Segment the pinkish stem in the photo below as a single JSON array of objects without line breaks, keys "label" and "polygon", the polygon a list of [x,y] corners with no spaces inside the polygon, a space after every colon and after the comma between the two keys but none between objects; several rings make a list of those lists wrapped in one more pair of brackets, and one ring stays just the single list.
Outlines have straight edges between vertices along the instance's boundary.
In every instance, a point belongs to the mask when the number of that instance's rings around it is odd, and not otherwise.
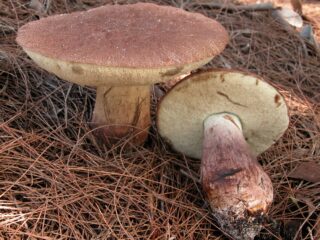
[{"label": "pinkish stem", "polygon": [[273,199],[273,189],[271,181],[250,151],[249,147],[243,136],[241,123],[238,117],[232,114],[224,113],[211,116],[204,121],[204,136],[202,153],[201,172],[201,182],[205,193],[214,215],[217,219],[223,230],[236,239],[249,240],[253,239],[259,232],[261,228],[260,220],[265,214]]}]

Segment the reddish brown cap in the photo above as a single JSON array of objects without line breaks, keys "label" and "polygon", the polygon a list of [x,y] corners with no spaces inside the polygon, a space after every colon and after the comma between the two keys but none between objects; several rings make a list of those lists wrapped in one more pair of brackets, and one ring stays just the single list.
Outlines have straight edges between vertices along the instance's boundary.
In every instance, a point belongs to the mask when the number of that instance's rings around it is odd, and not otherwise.
[{"label": "reddish brown cap", "polygon": [[18,32],[17,42],[26,50],[53,59],[57,59],[67,62],[90,64],[101,66],[135,68],[159,68],[169,66],[178,66],[203,60],[219,54],[224,48],[228,41],[227,31],[217,22],[200,14],[187,12],[181,9],[167,6],[160,6],[148,3],[139,3],[130,5],[108,5],[82,12],[78,12],[53,16],[29,23],[20,28]]}]

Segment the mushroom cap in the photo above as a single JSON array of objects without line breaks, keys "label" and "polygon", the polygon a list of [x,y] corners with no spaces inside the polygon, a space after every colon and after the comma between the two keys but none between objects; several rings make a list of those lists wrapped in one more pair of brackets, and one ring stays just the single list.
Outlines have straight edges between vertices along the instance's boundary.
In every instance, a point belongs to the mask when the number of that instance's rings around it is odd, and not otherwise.
[{"label": "mushroom cap", "polygon": [[98,86],[107,83],[123,85],[148,84],[166,80],[194,69],[208,62],[225,48],[228,41],[228,35],[225,29],[216,21],[197,13],[191,13],[177,8],[146,3],[138,3],[129,5],[107,5],[86,11],[52,16],[28,23],[19,29],[17,41],[23,48],[40,66],[66,80],[84,85]]},{"label": "mushroom cap", "polygon": [[241,121],[243,134],[253,154],[258,155],[267,149],[280,138],[288,126],[289,120],[287,107],[284,99],[278,91],[259,77],[255,75],[243,72],[226,70],[212,70],[194,74],[184,79],[172,88],[161,101],[158,106],[157,119],[157,125],[160,135],[172,145],[174,149],[187,155],[194,158],[201,158],[204,127],[204,120],[208,117],[214,114],[227,112],[237,115]]}]

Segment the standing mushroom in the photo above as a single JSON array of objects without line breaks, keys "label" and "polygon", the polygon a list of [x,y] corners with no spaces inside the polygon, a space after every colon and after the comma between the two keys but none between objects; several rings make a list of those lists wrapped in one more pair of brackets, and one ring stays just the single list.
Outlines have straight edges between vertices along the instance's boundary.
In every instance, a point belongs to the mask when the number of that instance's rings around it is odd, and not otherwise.
[{"label": "standing mushroom", "polygon": [[174,149],[191,157],[201,159],[201,182],[203,190],[210,205],[214,215],[223,229],[236,239],[243,240],[252,239],[261,229],[260,221],[273,201],[273,190],[271,180],[256,160],[256,156],[271,146],[286,130],[289,122],[286,104],[282,96],[271,86],[258,77],[247,73],[227,70],[212,70],[189,76],[180,82],[169,91],[159,104],[157,116],[157,125],[159,133],[171,144]]},{"label": "standing mushroom", "polygon": [[150,123],[150,86],[155,83],[169,80],[198,68],[208,62],[223,50],[228,41],[227,31],[216,21],[197,13],[190,13],[177,8],[146,3],[128,5],[108,5],[86,11],[53,16],[29,23],[20,28],[18,32],[17,41],[28,55],[41,67],[65,80],[82,85],[97,87],[97,96],[92,121],[95,126],[100,126],[100,132],[105,136],[118,139],[132,133],[136,136],[132,142],[139,144],[143,143],[147,136]]}]

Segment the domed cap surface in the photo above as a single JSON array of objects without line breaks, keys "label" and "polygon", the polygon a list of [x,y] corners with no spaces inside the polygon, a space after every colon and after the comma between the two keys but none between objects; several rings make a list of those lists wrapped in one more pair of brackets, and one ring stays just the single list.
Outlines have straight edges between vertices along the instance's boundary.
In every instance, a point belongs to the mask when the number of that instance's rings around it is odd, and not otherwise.
[{"label": "domed cap surface", "polygon": [[191,157],[197,158],[201,158],[204,124],[204,120],[213,114],[222,113],[229,113],[237,115],[241,121],[243,134],[253,154],[257,155],[261,153],[271,146],[275,141],[279,139],[287,128],[289,123],[288,112],[286,104],[283,98],[274,87],[265,82],[260,78],[252,74],[227,70],[214,70],[195,74],[181,81],[167,93],[158,106],[157,123],[159,133],[172,145],[174,149]]},{"label": "domed cap surface", "polygon": [[200,14],[187,12],[177,8],[146,3],[139,3],[130,5],[108,5],[86,11],[52,16],[28,23],[19,29],[17,41],[25,50],[50,58],[73,63],[91,64],[101,66],[135,68],[159,68],[169,66],[179,66],[203,60],[219,54],[224,48],[228,41],[227,31],[217,22]]}]

